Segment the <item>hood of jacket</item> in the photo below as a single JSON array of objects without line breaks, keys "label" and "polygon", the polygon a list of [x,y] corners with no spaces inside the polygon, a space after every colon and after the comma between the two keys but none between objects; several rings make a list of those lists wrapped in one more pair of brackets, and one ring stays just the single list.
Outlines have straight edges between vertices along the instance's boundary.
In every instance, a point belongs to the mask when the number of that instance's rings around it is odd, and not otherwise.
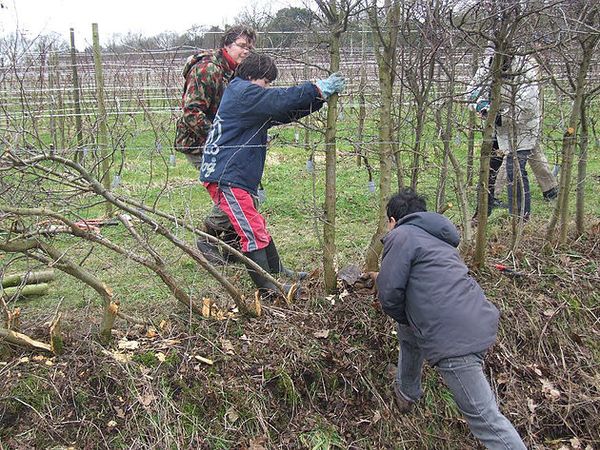
[{"label": "hood of jacket", "polygon": [[184,66],[182,73],[183,78],[186,79],[192,68],[198,63],[204,60],[209,61],[221,67],[224,72],[228,74],[227,78],[231,77],[235,68],[232,66],[233,62],[228,62],[227,59],[223,53],[223,49],[218,50],[206,50],[188,57]]},{"label": "hood of jacket", "polygon": [[183,78],[187,78],[188,75],[193,66],[194,66],[203,59],[208,57],[208,58],[212,57],[213,53],[212,51],[207,51],[192,55],[188,57],[184,66],[182,73]]},{"label": "hood of jacket", "polygon": [[459,234],[453,223],[443,215],[433,212],[419,212],[404,216],[402,219],[397,222],[396,227],[402,225],[411,225],[420,228],[435,237],[457,248],[461,240]]}]

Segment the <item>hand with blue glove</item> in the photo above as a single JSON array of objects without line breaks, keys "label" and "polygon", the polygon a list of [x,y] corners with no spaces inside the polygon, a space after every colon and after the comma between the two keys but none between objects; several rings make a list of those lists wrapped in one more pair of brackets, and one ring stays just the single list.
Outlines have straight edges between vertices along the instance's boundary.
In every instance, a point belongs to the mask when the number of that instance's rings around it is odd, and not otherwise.
[{"label": "hand with blue glove", "polygon": [[331,75],[326,79],[317,80],[315,83],[321,92],[322,94],[322,98],[326,100],[335,93],[340,93],[344,91],[346,81],[344,77],[340,74],[336,72]]}]

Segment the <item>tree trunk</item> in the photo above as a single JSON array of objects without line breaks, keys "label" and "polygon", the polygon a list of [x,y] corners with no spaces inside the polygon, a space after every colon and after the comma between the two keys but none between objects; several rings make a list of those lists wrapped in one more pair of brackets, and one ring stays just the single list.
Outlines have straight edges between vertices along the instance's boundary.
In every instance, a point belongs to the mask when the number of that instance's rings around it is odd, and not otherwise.
[{"label": "tree trunk", "polygon": [[[336,244],[335,240],[336,236],[335,224],[336,216],[336,156],[337,152],[336,143],[336,131],[338,108],[338,94],[333,94],[328,100],[327,122],[325,136],[326,168],[325,173],[325,221],[323,229],[323,264],[325,289],[327,293],[334,293],[337,287],[337,280],[335,266]],[[330,44],[330,71],[335,72],[339,70],[340,56],[340,32],[332,33]]]},{"label": "tree trunk", "polygon": [[[398,190],[403,189],[405,185],[403,163],[401,155],[402,147],[402,128],[401,124],[402,120],[403,103],[404,97],[404,84],[400,83],[398,96],[396,99],[398,107],[398,110],[396,126],[396,141],[394,144],[394,151],[396,166],[396,170]],[[400,52],[401,61],[396,70],[398,70],[400,79],[402,79],[404,72],[404,48],[401,48]]]},{"label": "tree trunk", "polygon": [[467,179],[466,181],[468,186],[472,186],[473,184],[474,161],[475,133],[476,119],[476,115],[474,111],[468,110],[468,123],[467,146],[467,158],[466,167]]},{"label": "tree trunk", "polygon": [[[92,26],[93,34],[93,52],[94,58],[98,119],[98,125],[97,142],[100,152],[101,163],[99,166],[99,179],[106,190],[110,190],[111,186],[110,173],[110,166],[108,146],[108,138],[107,117],[104,94],[104,80],[102,67],[101,48],[99,43],[98,24],[93,22]],[[105,214],[107,218],[112,216],[113,206],[110,202],[105,202]]]},{"label": "tree trunk", "polygon": [[587,120],[587,107],[585,97],[581,103],[581,115],[580,150],[578,164],[576,195],[576,228],[577,236],[582,236],[585,231],[584,215],[585,211],[585,182],[587,174],[587,166],[589,139],[589,132]]},{"label": "tree trunk", "polygon": [[491,102],[484,128],[480,159],[477,216],[478,227],[473,258],[473,265],[477,268],[483,267],[485,260],[487,218],[489,179],[489,169],[490,159],[493,149],[493,136],[496,116],[499,112],[501,91],[503,81],[502,76],[501,67],[506,44],[502,37],[506,36],[506,28],[504,24],[500,32],[500,41],[493,58],[491,68]]},{"label": "tree trunk", "polygon": [[391,181],[393,154],[392,135],[393,127],[392,108],[397,39],[397,33],[399,18],[399,1],[385,0],[384,9],[387,13],[386,18],[385,29],[389,30],[386,35],[379,29],[373,11],[371,22],[375,29],[375,34],[379,36],[381,49],[377,48],[377,59],[379,71],[379,82],[381,94],[381,105],[379,125],[379,151],[380,169],[378,223],[377,228],[372,236],[371,241],[366,253],[365,264],[367,271],[377,271],[379,259],[382,248],[381,237],[386,230],[387,222],[386,205],[391,192]]},{"label": "tree trunk", "polygon": [[[468,186],[472,186],[473,182],[474,158],[474,150],[475,130],[477,119],[475,111],[469,109],[468,114],[468,124],[467,147],[467,163],[466,176],[467,178],[466,182]],[[472,69],[471,76],[474,77],[479,63],[480,55],[479,47],[476,47],[472,56]]]},{"label": "tree trunk", "polygon": [[567,129],[564,134],[562,145],[562,169],[560,173],[559,184],[559,194],[557,202],[550,221],[547,227],[546,236],[547,241],[552,241],[555,233],[557,222],[560,222],[559,244],[564,245],[566,242],[568,227],[568,218],[569,197],[571,182],[573,163],[573,156],[576,143],[577,131],[581,115],[581,105],[583,100],[586,78],[593,54],[592,50],[599,36],[596,37],[586,44],[582,43],[582,59],[577,76],[574,95],[573,105],[569,120]]},{"label": "tree trunk", "polygon": [[415,142],[413,148],[413,160],[411,174],[411,186],[413,190],[417,190],[418,179],[420,171],[420,166],[421,140],[423,132],[423,126],[425,110],[424,105],[423,107],[424,100],[417,99],[416,108]]}]

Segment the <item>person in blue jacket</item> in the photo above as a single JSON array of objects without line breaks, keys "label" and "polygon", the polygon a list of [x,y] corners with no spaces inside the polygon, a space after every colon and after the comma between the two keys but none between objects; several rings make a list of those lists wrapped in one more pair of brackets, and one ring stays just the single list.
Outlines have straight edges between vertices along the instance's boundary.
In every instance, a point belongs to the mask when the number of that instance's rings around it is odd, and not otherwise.
[{"label": "person in blue jacket", "polygon": [[[338,74],[333,74],[329,78],[312,83],[308,82],[288,88],[272,88],[268,86],[277,78],[278,71],[274,61],[267,55],[252,53],[238,67],[235,78],[231,81],[225,91],[205,145],[200,172],[200,178],[214,202],[228,215],[241,242],[242,252],[266,271],[274,274],[287,272],[280,260],[275,244],[266,227],[265,219],[257,210],[258,187],[264,171],[267,147],[267,131],[273,126],[292,122],[320,109],[325,101],[333,94],[344,90],[345,80]],[[274,285],[255,271],[249,270],[250,276],[260,290],[277,291]]]},{"label": "person in blue jacket", "polygon": [[425,360],[441,374],[474,435],[489,449],[526,449],[514,427],[500,411],[493,393],[483,371],[484,354],[496,340],[500,312],[487,300],[483,290],[471,276],[457,249],[460,240],[458,232],[452,222],[442,215],[434,212],[427,212],[425,199],[408,187],[392,197],[387,204],[388,232],[383,239],[384,246],[380,272],[371,274],[376,281],[379,301],[384,312],[397,322],[400,347],[397,376],[394,385],[396,403],[405,414],[422,395],[421,372]]}]

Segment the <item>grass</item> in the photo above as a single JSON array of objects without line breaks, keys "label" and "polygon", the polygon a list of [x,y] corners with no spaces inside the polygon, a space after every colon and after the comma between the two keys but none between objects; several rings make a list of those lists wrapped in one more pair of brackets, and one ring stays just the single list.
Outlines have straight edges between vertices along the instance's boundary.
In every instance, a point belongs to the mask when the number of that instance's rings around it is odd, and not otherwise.
[{"label": "grass", "polygon": [[336,431],[337,430],[327,427],[322,428],[320,427],[299,435],[299,443],[308,449],[313,450],[325,450],[342,449],[347,448],[347,445]]},{"label": "grass", "polygon": [[[399,418],[392,407],[389,368],[395,365],[397,346],[390,321],[371,305],[373,298],[369,292],[354,292],[333,302],[324,295],[319,280],[310,285],[308,300],[291,306],[265,302],[265,316],[251,320],[237,317],[223,321],[196,318],[174,301],[168,289],[148,270],[122,256],[63,235],[51,241],[66,255],[110,285],[125,312],[152,320],[158,336],[148,338],[147,329],[118,319],[114,337],[140,341],[140,350],[128,352],[131,362],[119,363],[111,355],[118,350],[115,343],[103,348],[94,339],[102,305],[95,291],[59,271],[48,295],[22,303],[10,302],[9,307],[22,307],[22,329],[41,340],[48,338],[46,325],[61,304],[66,353],[56,360],[55,371],[39,362],[16,365],[23,352],[7,348],[0,371],[2,396],[0,412],[5,421],[0,429],[0,439],[14,448],[18,434],[26,445],[45,447],[76,442],[78,446],[234,449],[242,447],[331,449],[338,448],[389,448],[434,449],[477,448],[436,372],[427,368],[424,377],[425,396],[412,416]],[[513,262],[530,275],[524,280],[509,279],[485,268],[477,275],[487,294],[503,312],[500,344],[487,360],[493,385],[501,374],[511,380],[498,386],[501,402],[528,443],[556,448],[573,436],[592,446],[600,444],[593,386],[600,352],[594,328],[600,298],[597,293],[598,243],[593,233],[573,242],[570,249],[541,254],[541,230],[552,212],[549,204],[542,201],[538,185],[532,181],[533,220],[524,227],[525,239]],[[268,198],[261,208],[285,264],[298,269],[313,269],[321,266],[320,235],[324,185],[324,156],[317,151],[314,177],[305,169],[309,151],[293,145],[294,127],[282,128],[270,151],[263,181]],[[129,196],[198,225],[212,203],[184,156],[177,154],[175,167],[168,166],[168,137],[161,137],[163,156],[153,150],[156,136],[142,127],[130,138],[124,162],[115,154],[114,170],[123,164],[117,195]],[[337,178],[337,265],[360,264],[376,223],[378,199],[367,190],[367,170],[357,166],[349,144],[341,139]],[[136,228],[161,256],[170,270],[195,298],[211,297],[224,309],[232,305],[220,286],[194,263],[148,227],[136,223]],[[492,213],[488,234],[490,263],[509,258],[510,228],[505,210]],[[98,217],[104,210],[85,195],[65,200],[49,195],[48,207],[89,218]],[[589,225],[600,215],[597,193],[600,161],[591,158],[587,185]],[[143,253],[139,244],[120,226],[102,228],[102,235],[129,250]],[[5,397],[15,396],[34,407],[46,420],[67,424],[43,436],[32,427],[39,417],[32,409]],[[423,173],[420,189],[434,199],[438,162],[433,155]],[[565,395],[555,403],[543,396],[534,363]],[[248,296],[253,289],[243,268],[234,266],[221,269]],[[12,255],[0,255],[5,271],[14,272],[37,266],[37,262]],[[353,138],[352,116],[346,113],[348,123],[341,125],[341,137]],[[195,241],[191,233],[173,225],[172,231],[189,243]],[[193,355],[214,359],[214,366],[204,366]],[[533,416],[525,401],[530,398],[540,407]],[[234,354],[224,351],[223,338],[233,343]],[[454,148],[464,162],[465,142]],[[458,223],[458,211],[452,208],[445,214]],[[315,331],[330,330],[328,338],[316,338]],[[452,182],[447,189],[448,200],[454,199]],[[373,146],[368,155],[377,170]],[[475,193],[472,187],[468,193],[473,207]],[[560,311],[550,318],[548,311]],[[113,419],[117,427],[106,426]]]}]

